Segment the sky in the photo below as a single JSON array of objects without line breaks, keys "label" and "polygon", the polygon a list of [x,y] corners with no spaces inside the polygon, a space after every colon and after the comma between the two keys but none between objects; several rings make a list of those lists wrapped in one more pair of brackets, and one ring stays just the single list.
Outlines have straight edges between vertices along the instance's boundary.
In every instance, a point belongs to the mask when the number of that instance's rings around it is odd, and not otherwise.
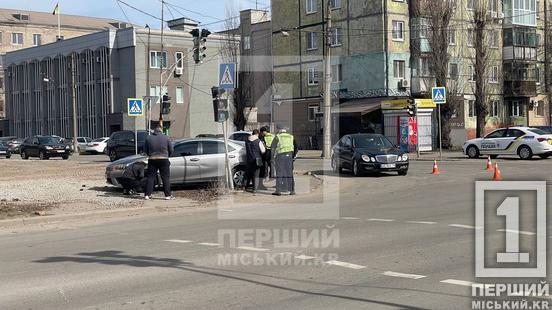
[{"label": "sky", "polygon": [[[52,12],[55,6],[59,2],[61,14],[67,14],[111,18],[139,25],[149,25],[153,28],[160,29],[160,20],[137,11],[116,0],[0,0],[0,7],[5,8],[37,11]],[[166,19],[178,18],[183,16],[199,21],[211,30],[224,30],[223,20],[227,17],[227,8],[236,13],[244,9],[254,8],[257,1],[259,9],[264,9],[270,6],[270,0],[166,0],[164,13]],[[161,0],[121,0],[121,1],[146,12],[158,18],[161,16]]]}]

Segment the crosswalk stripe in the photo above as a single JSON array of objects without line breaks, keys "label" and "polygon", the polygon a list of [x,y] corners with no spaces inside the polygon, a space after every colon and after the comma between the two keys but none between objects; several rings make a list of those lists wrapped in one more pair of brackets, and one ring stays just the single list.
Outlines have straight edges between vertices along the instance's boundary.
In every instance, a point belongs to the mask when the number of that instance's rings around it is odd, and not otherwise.
[{"label": "crosswalk stripe", "polygon": [[383,275],[393,277],[398,277],[402,278],[415,279],[415,280],[419,279],[426,278],[426,276],[422,275],[411,274],[401,273],[391,271],[387,271],[383,273]]},{"label": "crosswalk stripe", "polygon": [[471,225],[455,224],[450,224],[447,226],[452,227],[460,228],[471,229],[481,229],[481,227],[471,226]]},{"label": "crosswalk stripe", "polygon": [[241,247],[236,247],[239,249],[251,251],[258,251],[260,252],[265,251],[269,251],[269,249],[261,248],[252,247],[246,246],[239,246]]},{"label": "crosswalk stripe", "polygon": [[217,246],[221,246],[221,244],[217,243],[211,243],[206,242],[202,243],[198,243],[199,245],[210,246],[214,247]]},{"label": "crosswalk stripe", "polygon": [[375,218],[371,218],[367,220],[369,221],[373,221],[388,222],[392,222],[396,220],[392,219],[385,219]]},{"label": "crosswalk stripe", "polygon": [[327,261],[324,263],[331,265],[339,266],[347,268],[356,269],[361,269],[366,268],[365,266],[353,264],[351,263],[343,262],[335,260],[331,260],[333,261]]},{"label": "crosswalk stripe", "polygon": [[525,231],[520,231],[505,229],[499,229],[496,231],[501,232],[505,232],[516,233],[524,235],[534,235],[537,233]]},{"label": "crosswalk stripe", "polygon": [[406,223],[419,224],[427,224],[429,225],[433,224],[437,224],[437,222],[425,221],[406,221]]},{"label": "crosswalk stripe", "polygon": [[349,220],[357,220],[361,218],[356,217],[343,217],[340,219]]},{"label": "crosswalk stripe", "polygon": [[445,279],[447,280],[443,280],[439,282],[449,284],[455,285],[466,286],[470,287],[474,284],[476,284],[473,282],[460,280],[450,279]]},{"label": "crosswalk stripe", "polygon": [[181,243],[190,243],[194,241],[189,240],[184,240],[174,239],[170,239],[168,240],[163,240],[166,242]]}]

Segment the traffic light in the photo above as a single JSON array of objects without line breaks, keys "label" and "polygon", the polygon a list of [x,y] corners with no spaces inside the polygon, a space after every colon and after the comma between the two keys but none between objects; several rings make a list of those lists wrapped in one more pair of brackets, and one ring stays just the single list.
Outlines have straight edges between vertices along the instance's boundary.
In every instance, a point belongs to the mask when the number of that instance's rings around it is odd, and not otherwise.
[{"label": "traffic light", "polygon": [[191,33],[193,37],[194,47],[194,60],[196,64],[202,63],[203,61],[206,57],[205,50],[207,49],[206,47],[207,37],[212,34],[211,33],[210,31],[206,29],[202,29],[201,32],[197,28],[190,31],[190,35]]},{"label": "traffic light", "polygon": [[219,98],[225,93],[225,89],[220,88],[216,86],[213,86],[211,89],[212,94],[212,98],[215,99]]},{"label": "traffic light", "polygon": [[166,94],[162,96],[161,114],[170,114],[170,113],[171,101],[170,103],[171,98]]},{"label": "traffic light", "polygon": [[215,122],[223,122],[227,120],[229,116],[228,107],[228,100],[226,99],[214,99],[213,102],[214,118]]},{"label": "traffic light", "polygon": [[409,98],[407,101],[407,108],[409,116],[412,117],[416,116],[416,104],[414,99],[413,98]]}]

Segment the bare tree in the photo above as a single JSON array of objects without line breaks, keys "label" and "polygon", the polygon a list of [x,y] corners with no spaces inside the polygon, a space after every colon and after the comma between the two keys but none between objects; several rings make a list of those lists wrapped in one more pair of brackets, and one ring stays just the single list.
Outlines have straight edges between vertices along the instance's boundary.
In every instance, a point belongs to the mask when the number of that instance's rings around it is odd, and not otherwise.
[{"label": "bare tree", "polygon": [[[222,41],[221,51],[222,57],[225,62],[234,63],[238,64],[240,53],[239,13],[235,6],[231,1],[227,3],[226,9],[225,28],[223,33],[226,35],[227,39]],[[238,69],[238,88],[235,89],[233,99],[233,104],[231,114],[233,117],[232,121],[237,130],[243,130],[247,123],[247,116],[245,112],[247,105],[247,99],[250,95],[250,88],[245,85],[248,83],[248,73]]]}]

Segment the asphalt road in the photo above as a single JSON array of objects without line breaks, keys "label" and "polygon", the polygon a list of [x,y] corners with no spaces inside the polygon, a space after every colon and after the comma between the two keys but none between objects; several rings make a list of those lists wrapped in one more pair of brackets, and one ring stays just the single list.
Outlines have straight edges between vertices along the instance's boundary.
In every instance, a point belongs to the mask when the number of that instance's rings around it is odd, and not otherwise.
[{"label": "asphalt road", "polygon": [[[325,183],[318,193],[278,197],[259,194],[256,204],[242,205],[239,199],[220,201],[218,208],[118,220],[83,227],[20,233],[5,232],[0,235],[0,309],[471,309],[471,283],[484,281],[474,275],[474,184],[476,180],[489,180],[492,174],[484,170],[484,159],[441,162],[441,175],[431,175],[432,162],[412,162],[409,175],[403,178],[395,175],[355,178],[346,174],[339,177],[329,173],[323,176]],[[551,184],[552,160],[523,161],[512,159],[498,159],[504,180],[544,180]],[[527,206],[519,229],[528,232],[520,237],[529,243],[533,242],[531,212]],[[319,159],[304,159],[297,162],[297,166],[324,173]],[[501,234],[487,237],[491,244],[500,245]],[[267,210],[271,213],[268,219],[256,219]],[[491,221],[489,225],[500,225],[500,220]],[[308,219],[316,212],[320,219]],[[244,243],[238,245],[230,235]]]}]

